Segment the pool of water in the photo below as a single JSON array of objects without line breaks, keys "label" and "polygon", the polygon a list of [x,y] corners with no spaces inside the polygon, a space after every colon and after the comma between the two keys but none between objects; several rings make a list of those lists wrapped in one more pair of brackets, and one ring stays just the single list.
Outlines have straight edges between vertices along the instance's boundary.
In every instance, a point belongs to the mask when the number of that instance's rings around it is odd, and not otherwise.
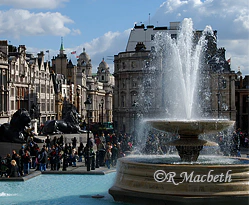
[{"label": "pool of water", "polygon": [[[40,175],[27,181],[23,182],[0,182],[0,205],[25,205],[29,204],[36,205],[68,205],[72,204],[76,205],[80,204],[93,205],[102,205],[117,204],[122,205],[125,203],[118,203],[113,200],[112,196],[108,194],[108,189],[113,185],[116,173],[112,173],[104,175]],[[97,199],[91,197],[98,194],[104,196],[104,198]]]},{"label": "pool of water", "polygon": [[233,165],[235,164],[242,165],[246,164],[249,165],[249,159],[245,158],[239,158],[227,157],[212,155],[207,155],[199,156],[198,160],[195,162],[183,162],[178,155],[131,155],[125,158],[128,161],[140,163],[157,164],[170,164],[189,165],[187,164],[196,165]]}]

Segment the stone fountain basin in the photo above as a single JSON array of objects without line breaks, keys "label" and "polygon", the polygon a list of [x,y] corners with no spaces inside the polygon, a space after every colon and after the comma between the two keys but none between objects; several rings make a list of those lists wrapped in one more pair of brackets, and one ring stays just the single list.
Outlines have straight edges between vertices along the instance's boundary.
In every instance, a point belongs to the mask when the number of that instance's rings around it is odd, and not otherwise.
[{"label": "stone fountain basin", "polygon": [[229,127],[234,125],[235,121],[226,120],[208,119],[202,120],[204,119],[198,120],[182,120],[154,119],[152,120],[148,119],[150,120],[145,120],[146,123],[152,126],[152,127],[161,131],[170,132],[177,132],[181,137],[188,137],[188,136],[192,137],[196,137],[201,134],[205,133],[206,134],[214,133],[225,129]]},{"label": "stone fountain basin", "polygon": [[[116,201],[123,201],[131,203],[140,204],[213,204],[247,204],[244,202],[248,202],[249,192],[249,168],[248,163],[223,165],[217,164],[214,165],[210,164],[164,164],[153,163],[146,163],[137,161],[129,157],[118,159],[118,164],[116,174],[116,180],[114,185],[109,191]],[[193,171],[193,179],[196,175],[205,176],[211,169],[214,175],[225,174],[230,170],[232,182],[184,182],[178,185],[176,185],[171,182],[157,182],[154,178],[154,173],[159,170],[163,170],[167,173],[172,172],[176,173],[175,182],[183,181],[180,176],[182,172],[186,172],[189,174]],[[147,160],[148,156],[143,157]],[[249,159],[242,159],[245,160],[249,161]]]}]

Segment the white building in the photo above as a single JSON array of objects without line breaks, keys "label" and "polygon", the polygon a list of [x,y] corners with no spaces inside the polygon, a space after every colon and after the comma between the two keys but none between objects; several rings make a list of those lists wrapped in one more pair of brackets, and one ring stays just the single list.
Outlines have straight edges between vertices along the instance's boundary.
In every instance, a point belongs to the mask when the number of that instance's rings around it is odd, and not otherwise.
[{"label": "white building", "polygon": [[126,52],[133,51],[134,51],[135,48],[138,42],[143,42],[146,48],[146,50],[152,50],[152,40],[153,40],[155,35],[158,31],[163,32],[167,32],[172,38],[176,38],[178,29],[179,29],[180,23],[181,22],[170,22],[170,24],[169,28],[167,27],[154,27],[153,25],[149,25],[146,27],[145,28],[144,24],[139,25],[135,24],[134,28],[131,30],[127,45],[126,50]]}]

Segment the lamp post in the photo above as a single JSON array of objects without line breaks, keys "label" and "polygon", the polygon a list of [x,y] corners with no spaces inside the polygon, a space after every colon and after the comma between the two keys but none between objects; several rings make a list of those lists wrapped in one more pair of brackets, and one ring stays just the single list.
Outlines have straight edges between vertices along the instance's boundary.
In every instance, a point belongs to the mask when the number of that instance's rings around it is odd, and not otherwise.
[{"label": "lamp post", "polygon": [[102,125],[103,128],[103,109],[104,99],[102,97],[101,102],[102,114],[101,118],[102,117],[101,121]]},{"label": "lamp post", "polygon": [[80,103],[79,101],[80,97],[80,90],[78,86],[76,89],[76,106],[78,114],[80,111],[80,105],[79,107]]},{"label": "lamp post", "polygon": [[101,123],[101,104],[99,102],[99,126]]},{"label": "lamp post", "polygon": [[87,119],[88,123],[87,128],[87,146],[86,144],[87,150],[87,158],[86,162],[87,166],[87,171],[90,171],[91,164],[90,157],[90,141],[89,134],[90,130],[89,130],[90,128],[89,123],[90,125],[89,120],[90,117],[89,114],[92,102],[91,101],[89,98],[89,96],[86,101],[84,103],[86,108],[87,114]]}]

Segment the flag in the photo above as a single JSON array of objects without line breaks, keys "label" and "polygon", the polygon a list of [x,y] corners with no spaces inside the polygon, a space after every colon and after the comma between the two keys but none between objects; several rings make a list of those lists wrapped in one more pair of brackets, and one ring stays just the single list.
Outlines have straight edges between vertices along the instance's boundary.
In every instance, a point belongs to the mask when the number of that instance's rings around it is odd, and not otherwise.
[{"label": "flag", "polygon": [[49,50],[46,50],[46,53],[49,53]]},{"label": "flag", "polygon": [[72,51],[71,54],[76,54],[76,51]]},{"label": "flag", "polygon": [[231,62],[231,59],[230,57],[227,61],[230,65]]}]

